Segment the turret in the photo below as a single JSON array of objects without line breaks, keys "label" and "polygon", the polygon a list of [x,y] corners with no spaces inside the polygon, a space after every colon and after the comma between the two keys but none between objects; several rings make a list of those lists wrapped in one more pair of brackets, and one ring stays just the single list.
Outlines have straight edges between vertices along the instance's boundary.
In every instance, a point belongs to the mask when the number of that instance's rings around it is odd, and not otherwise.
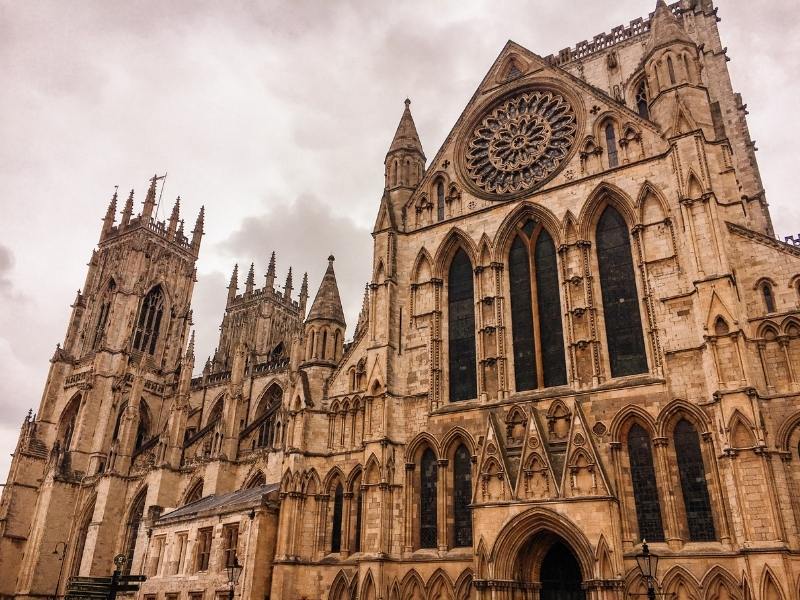
[{"label": "turret", "polygon": [[102,241],[110,232],[114,224],[117,205],[117,192],[116,189],[109,204],[103,222],[100,239]]},{"label": "turret", "polygon": [[335,364],[341,357],[343,349],[344,334],[346,325],[333,265],[335,259],[331,254],[328,258],[328,266],[305,322],[306,346],[305,361],[323,361]]},{"label": "turret", "polygon": [[308,275],[306,271],[303,276],[300,292],[299,303],[301,315],[305,315],[306,308],[308,296]]},{"label": "turret", "polygon": [[272,251],[269,262],[267,271],[265,275],[265,286],[267,290],[273,290],[275,282],[276,276],[276,256],[274,251]]},{"label": "turret", "polygon": [[121,219],[120,226],[123,227],[128,225],[133,211],[133,205],[134,191],[132,188],[127,199],[123,210]]},{"label": "turret", "polygon": [[409,195],[420,181],[424,172],[426,160],[410,109],[410,100],[406,98],[404,111],[384,162],[385,168],[385,189],[391,192],[405,190],[405,196]]},{"label": "turret", "polygon": [[153,217],[156,201],[156,187],[158,180],[163,178],[155,175],[151,179],[146,198],[145,199],[142,212],[142,218],[145,223],[149,221],[149,219]]},{"label": "turret", "polygon": [[180,208],[180,196],[178,196],[173,207],[169,220],[168,225],[168,232],[173,235],[177,230],[179,220]]},{"label": "turret", "polygon": [[201,206],[201,208],[197,218],[195,226],[192,232],[192,236],[191,245],[194,252],[196,255],[198,253],[201,241],[202,236],[204,232],[204,206]]},{"label": "turret", "polygon": [[228,289],[227,303],[230,304],[235,298],[237,293],[238,287],[238,264],[235,264],[227,290]]},{"label": "turret", "polygon": [[702,129],[707,139],[715,139],[708,96],[700,75],[700,66],[697,46],[663,0],[658,0],[651,24],[650,38],[645,49],[645,70],[649,102],[649,112],[651,120],[658,124],[667,138],[698,129]]},{"label": "turret", "polygon": [[251,262],[250,268],[247,276],[245,288],[245,294],[252,294],[254,287],[254,263]]},{"label": "turret", "polygon": [[292,269],[290,265],[290,267],[287,276],[284,288],[284,299],[290,302],[293,289],[292,273]]}]

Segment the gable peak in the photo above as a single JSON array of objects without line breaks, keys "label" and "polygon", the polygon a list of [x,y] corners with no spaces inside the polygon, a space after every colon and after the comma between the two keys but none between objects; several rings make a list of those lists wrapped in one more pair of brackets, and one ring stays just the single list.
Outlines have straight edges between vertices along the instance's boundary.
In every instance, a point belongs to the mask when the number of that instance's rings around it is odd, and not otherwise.
[{"label": "gable peak", "polygon": [[328,256],[328,266],[325,273],[308,315],[307,321],[315,319],[322,319],[335,321],[345,326],[344,314],[341,301],[333,265],[335,259],[333,255]]},{"label": "gable peak", "polygon": [[411,100],[407,97],[404,101],[405,107],[393,139],[387,154],[403,150],[417,151],[424,157],[424,153],[410,109]]}]

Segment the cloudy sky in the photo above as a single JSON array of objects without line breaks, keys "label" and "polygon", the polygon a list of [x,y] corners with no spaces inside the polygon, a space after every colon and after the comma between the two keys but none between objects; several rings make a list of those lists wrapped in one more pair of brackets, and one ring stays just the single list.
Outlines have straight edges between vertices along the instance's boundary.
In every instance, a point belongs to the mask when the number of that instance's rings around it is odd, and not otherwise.
[{"label": "cloudy sky", "polygon": [[[650,12],[656,0],[595,1],[405,0],[401,2],[306,0],[245,2],[19,2],[0,0],[0,208],[0,476],[4,481],[19,426],[27,410],[38,406],[53,349],[62,339],[75,291],[82,286],[87,262],[99,234],[100,221],[115,185],[142,198],[150,175],[167,172],[161,217],[179,194],[188,225],[204,203],[207,217],[194,304],[200,357],[213,351],[231,267],[255,261],[257,273],[264,274],[270,250],[277,250],[280,283],[291,264],[296,274],[308,270],[313,294],[332,251],[337,257],[336,269],[351,332],[369,272],[370,234],[383,185],[383,159],[408,95],[427,157],[431,158],[507,38],[545,55]],[[795,167],[800,33],[794,0],[773,1],[765,11],[744,0],[719,1],[723,44],[728,46],[734,87],[743,94],[773,216],[780,235],[800,232],[800,215],[791,181]]]}]

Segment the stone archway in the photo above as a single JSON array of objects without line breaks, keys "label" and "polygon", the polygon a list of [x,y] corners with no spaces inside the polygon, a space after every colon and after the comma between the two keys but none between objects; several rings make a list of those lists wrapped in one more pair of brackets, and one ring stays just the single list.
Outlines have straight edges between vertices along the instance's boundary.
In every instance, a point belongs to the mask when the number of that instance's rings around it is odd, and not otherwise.
[{"label": "stone archway", "polygon": [[586,600],[586,594],[583,588],[584,577],[579,563],[572,549],[562,538],[550,532],[544,531],[532,536],[519,550],[516,561],[513,589],[511,596],[512,600]]}]

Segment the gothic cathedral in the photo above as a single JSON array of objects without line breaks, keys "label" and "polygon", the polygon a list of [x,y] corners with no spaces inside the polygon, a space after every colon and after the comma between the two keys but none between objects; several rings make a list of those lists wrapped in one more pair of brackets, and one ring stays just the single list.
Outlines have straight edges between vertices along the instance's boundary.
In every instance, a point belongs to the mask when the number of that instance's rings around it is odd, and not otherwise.
[{"label": "gothic cathedral", "polygon": [[111,201],[64,339],[54,353],[38,412],[24,421],[0,505],[0,598],[37,599],[61,595],[70,576],[108,575],[114,555],[123,554],[127,572],[146,575],[141,600],[215,600],[228,597],[227,565],[243,566],[235,594],[243,600],[616,600],[646,598],[648,585],[635,560],[645,542],[659,560],[654,582],[660,598],[683,600],[794,600],[800,595],[800,245],[775,239],[741,97],[732,88],[711,0],[658,1],[654,14],[545,57],[508,41],[435,156],[427,161],[407,102],[385,160],[385,185],[375,219],[372,274],[355,328],[347,332],[332,257],[312,302],[305,277],[296,295],[291,272],[278,286],[274,253],[261,286],[251,265],[248,275],[232,274],[216,352],[205,363],[195,364],[191,298],[205,221],[202,210],[191,232],[185,232],[178,202],[167,222],[153,218],[159,178],[153,177],[138,215],[132,191],[118,216],[116,194]]}]

